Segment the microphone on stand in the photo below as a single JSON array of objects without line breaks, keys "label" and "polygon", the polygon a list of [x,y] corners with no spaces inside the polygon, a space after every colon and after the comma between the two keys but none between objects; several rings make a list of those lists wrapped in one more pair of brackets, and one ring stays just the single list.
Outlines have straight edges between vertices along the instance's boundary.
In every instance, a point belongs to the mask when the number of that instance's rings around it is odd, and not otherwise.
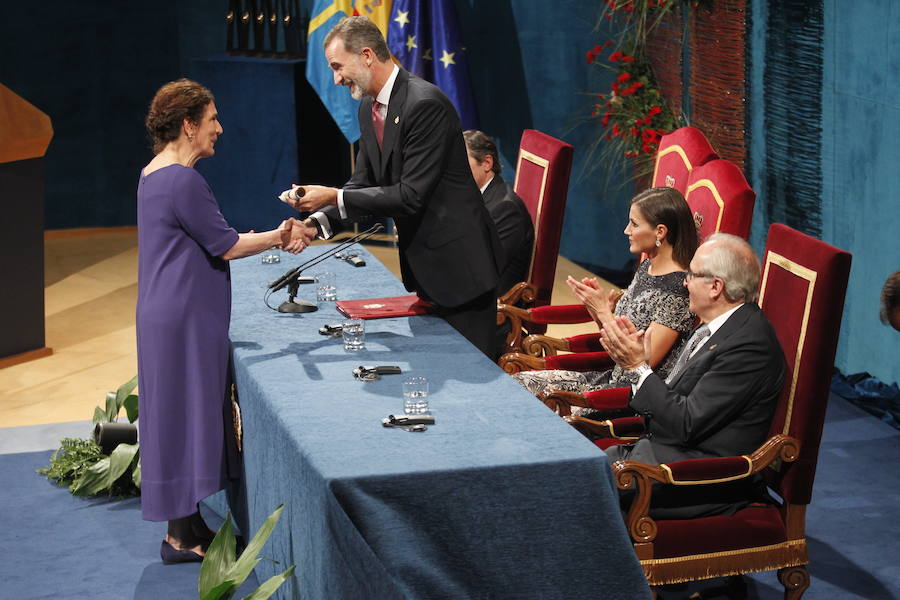
[{"label": "microphone on stand", "polygon": [[313,258],[290,270],[267,286],[274,293],[289,285],[289,299],[278,307],[278,312],[304,313],[317,311],[318,307],[314,304],[307,302],[300,303],[294,299],[298,290],[300,275],[303,271],[320,263],[353,245],[370,237],[384,229],[383,224],[377,223],[365,231],[343,242],[334,248]]}]

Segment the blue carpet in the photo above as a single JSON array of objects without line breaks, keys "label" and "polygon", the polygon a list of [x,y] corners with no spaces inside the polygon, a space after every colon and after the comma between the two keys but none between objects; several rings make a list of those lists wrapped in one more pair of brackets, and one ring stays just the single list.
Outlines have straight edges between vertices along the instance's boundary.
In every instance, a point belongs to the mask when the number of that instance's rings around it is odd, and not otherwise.
[{"label": "blue carpet", "polygon": [[[162,566],[158,553],[165,525],[141,521],[138,499],[115,501],[73,498],[67,491],[51,484],[33,471],[48,464],[50,451],[0,455],[0,531],[7,532],[0,568],[0,598],[22,599],[62,598],[175,600],[196,598],[199,564]],[[900,600],[900,567],[898,544],[900,537],[900,471],[896,467],[900,454],[900,432],[832,394],[825,425],[812,504],[807,509],[807,527],[812,583],[803,600]],[[782,598],[782,589],[773,571],[747,577],[749,599],[774,600]],[[686,598],[694,592],[715,586],[716,580],[660,592],[660,599]],[[3,429],[0,448],[21,432],[33,436],[29,428]],[[257,584],[254,579],[235,596],[240,598]]]},{"label": "blue carpet", "polygon": [[[0,562],[0,598],[23,600],[39,599],[156,600],[196,599],[199,563],[164,566],[159,557],[160,543],[165,533],[165,524],[141,521],[139,499],[112,500],[76,498],[37,474],[35,470],[48,464],[51,451],[0,455],[0,531],[4,531],[4,548]],[[235,597],[243,597],[258,584],[252,575]]]}]

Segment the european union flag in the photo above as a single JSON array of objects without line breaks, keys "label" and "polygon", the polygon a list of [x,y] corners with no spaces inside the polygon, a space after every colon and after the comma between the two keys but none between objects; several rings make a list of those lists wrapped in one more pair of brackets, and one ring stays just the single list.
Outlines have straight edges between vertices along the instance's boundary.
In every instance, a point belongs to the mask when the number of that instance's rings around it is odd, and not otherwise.
[{"label": "european union flag", "polygon": [[334,84],[332,71],[324,54],[323,42],[326,35],[340,19],[353,13],[352,0],[315,0],[309,27],[308,48],[306,70],[306,77],[319,96],[347,140],[352,143],[359,139],[360,135],[358,120],[358,101],[352,98],[347,88]]},{"label": "european union flag", "polygon": [[464,129],[477,129],[477,113],[469,79],[467,61],[462,47],[460,29],[452,0],[394,0],[388,30],[388,45],[392,53],[408,71],[437,85],[452,101],[458,112]]}]

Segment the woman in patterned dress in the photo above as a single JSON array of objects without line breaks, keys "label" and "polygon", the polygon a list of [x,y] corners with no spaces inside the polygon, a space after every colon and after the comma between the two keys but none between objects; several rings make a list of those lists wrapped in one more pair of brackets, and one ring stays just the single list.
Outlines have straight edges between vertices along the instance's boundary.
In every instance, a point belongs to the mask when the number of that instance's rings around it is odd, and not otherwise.
[{"label": "woman in patterned dress", "polygon": [[[632,198],[628,223],[623,233],[628,236],[630,252],[636,255],[646,254],[647,258],[641,263],[631,283],[624,293],[613,290],[607,293],[597,287],[596,279],[586,278],[580,282],[570,277],[567,283],[587,308],[600,328],[616,316],[628,316],[638,329],[650,330],[651,356],[650,364],[663,378],[673,366],[696,317],[688,311],[688,295],[684,283],[685,273],[698,245],[697,229],[688,206],[681,193],[671,187],[650,188]],[[595,372],[580,372],[560,370],[528,371],[514,374],[514,378],[536,396],[554,389],[581,393],[629,385],[622,378],[622,369],[617,366],[610,370]],[[590,414],[591,410],[572,406],[572,414]]]}]

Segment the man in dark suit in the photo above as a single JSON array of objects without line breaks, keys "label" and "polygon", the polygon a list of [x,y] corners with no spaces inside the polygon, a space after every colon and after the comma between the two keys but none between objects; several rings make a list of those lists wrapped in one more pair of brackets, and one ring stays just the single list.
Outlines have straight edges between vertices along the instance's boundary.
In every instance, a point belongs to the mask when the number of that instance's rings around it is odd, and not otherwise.
[{"label": "man in dark suit", "polygon": [[[629,404],[637,413],[650,413],[649,435],[632,445],[616,446],[606,450],[611,460],[634,460],[650,464],[667,463],[684,459],[744,455],[758,448],[765,439],[785,378],[785,362],[776,334],[756,303],[760,265],[750,246],[739,237],[716,233],[697,249],[685,283],[690,295],[690,309],[702,320],[665,382],[647,366],[644,334],[623,317],[602,331],[602,339],[612,358],[632,376],[634,392]],[[654,492],[650,514],[656,518],[685,518],[716,514],[730,514],[755,500],[762,499],[759,483],[746,480],[698,488],[691,486],[665,486]]]},{"label": "man in dark suit", "polygon": [[353,97],[361,100],[359,115],[361,133],[360,147],[353,176],[342,189],[311,185],[304,187],[305,195],[291,204],[300,211],[318,211],[305,223],[315,225],[326,238],[349,223],[368,216],[394,218],[397,227],[402,278],[407,289],[436,305],[436,312],[486,354],[491,355],[495,328],[500,246],[499,239],[469,170],[458,114],[446,96],[435,86],[393,65],[384,39],[377,27],[365,17],[347,17],[338,22],[325,38],[325,54],[334,73],[334,84],[348,86]]},{"label": "man in dark suit", "polygon": [[486,207],[496,227],[505,256],[501,262],[500,285],[498,292],[498,297],[509,290],[514,284],[526,280],[534,243],[534,227],[529,213],[523,201],[503,179],[500,175],[502,169],[496,145],[490,137],[478,130],[468,130],[463,132],[471,171],[476,184],[481,190]]}]

